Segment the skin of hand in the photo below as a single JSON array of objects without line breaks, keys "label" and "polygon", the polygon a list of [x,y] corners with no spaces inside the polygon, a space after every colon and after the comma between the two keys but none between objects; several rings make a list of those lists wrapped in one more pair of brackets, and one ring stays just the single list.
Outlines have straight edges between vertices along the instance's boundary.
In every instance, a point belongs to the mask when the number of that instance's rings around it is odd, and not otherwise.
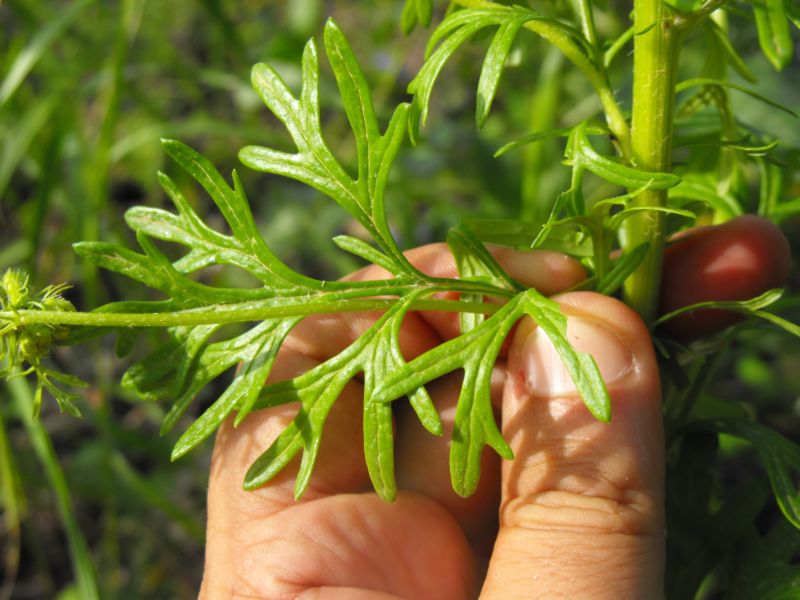
[{"label": "skin of hand", "polygon": [[[529,318],[514,329],[493,372],[492,396],[504,436],[515,453],[514,461],[503,461],[485,448],[479,486],[473,497],[461,498],[449,487],[449,445],[461,374],[453,373],[427,385],[446,428],[442,438],[426,433],[405,401],[396,401],[396,467],[399,492],[395,503],[382,502],[371,490],[362,450],[362,385],[354,380],[345,389],[329,415],[315,472],[302,500],[293,501],[293,484],[299,457],[266,486],[248,493],[241,486],[249,465],[293,419],[297,406],[287,405],[257,412],[235,429],[229,419],[218,432],[209,484],[206,565],[200,598],[331,599],[493,599],[538,598],[648,599],[662,597],[665,530],[663,501],[664,457],[659,376],[649,332],[636,314],[616,299],[589,292],[558,294],[586,277],[581,265],[561,254],[491,249],[496,258],[515,280],[555,297],[568,317],[568,336],[576,348],[594,355],[612,398],[612,420],[608,425],[594,420],[583,405],[550,342]],[[725,299],[745,299],[782,284],[788,274],[789,246],[777,228],[751,216],[697,232],[667,251],[662,309],[710,299],[721,292]],[[292,378],[344,349],[377,318],[377,314],[363,313],[308,317],[295,328],[280,351],[269,381]],[[457,316],[439,312],[408,313],[400,332],[401,350],[408,361],[458,333]],[[457,276],[452,257],[445,245],[430,245],[410,251],[407,256],[420,270],[435,276]],[[388,274],[373,265],[349,277],[353,280],[380,279]],[[678,319],[671,325],[684,341],[689,326]]]}]

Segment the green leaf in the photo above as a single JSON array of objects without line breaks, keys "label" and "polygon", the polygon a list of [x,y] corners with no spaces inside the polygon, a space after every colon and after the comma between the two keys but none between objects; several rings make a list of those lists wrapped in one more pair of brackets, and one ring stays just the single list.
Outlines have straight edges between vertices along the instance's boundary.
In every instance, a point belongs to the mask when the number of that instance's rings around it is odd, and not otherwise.
[{"label": "green leaf", "polygon": [[[485,247],[465,225],[459,225],[448,231],[447,242],[454,257],[460,278],[489,281],[494,285],[514,291],[521,291],[522,287],[512,281]],[[459,315],[462,334],[473,329],[484,320],[484,315],[479,313],[463,313]],[[466,301],[483,302],[483,297],[479,295],[466,295],[461,298]]]},{"label": "green leaf", "polygon": [[397,265],[388,257],[363,240],[347,235],[338,235],[333,238],[334,243],[340,248],[365,260],[370,263],[380,266],[391,273],[402,274],[402,272],[397,273]]},{"label": "green leaf", "polygon": [[[262,351],[272,352],[272,346],[278,346],[283,339],[285,329],[289,328],[300,319],[295,318],[275,321],[265,321],[242,334],[206,345],[204,337],[208,332],[199,325],[191,334],[194,338],[187,340],[185,353],[180,357],[171,385],[175,398],[172,406],[162,422],[161,433],[164,434],[173,428],[177,421],[202,389],[224,372],[245,361],[254,361]],[[173,449],[173,461],[193,447],[183,443],[183,449]],[[238,388],[247,382],[234,380]],[[227,402],[218,402],[217,411]],[[204,438],[197,438],[198,443]]]},{"label": "green leaf", "polygon": [[484,60],[479,80],[477,92],[476,123],[478,129],[482,128],[487,118],[496,93],[500,78],[512,46],[524,22],[520,20],[512,20],[501,25],[494,37],[490,45]]},{"label": "green leaf", "polygon": [[433,0],[415,0],[416,11],[419,22],[425,27],[430,26],[433,12]]},{"label": "green leaf", "polygon": [[306,45],[302,61],[302,89],[300,97],[295,97],[274,69],[264,64],[254,65],[252,72],[252,85],[269,109],[286,127],[298,149],[296,155],[256,146],[245,147],[240,152],[240,158],[244,164],[256,170],[278,174],[302,181],[335,199],[350,213],[362,221],[367,221],[366,202],[360,197],[356,184],[334,157],[322,138],[318,102],[318,61],[316,45],[312,38]]},{"label": "green leaf", "polygon": [[727,63],[735,69],[737,73],[750,83],[756,83],[756,78],[751,71],[742,58],[730,42],[727,32],[720,27],[716,22],[711,19],[704,20],[704,27],[722,54],[725,58]]},{"label": "green leaf", "polygon": [[608,70],[619,53],[636,35],[636,31],[634,26],[631,26],[616,38],[617,39],[610,43],[603,56],[603,64],[607,71]]},{"label": "green leaf", "polygon": [[793,479],[800,471],[800,447],[773,430],[753,422],[737,420],[720,420],[711,423],[715,430],[745,439],[752,443],[766,469],[777,503],[787,520],[796,528],[800,529],[800,493]]},{"label": "green leaf", "polygon": [[648,189],[655,190],[667,189],[675,186],[682,180],[679,176],[669,173],[648,172],[621,164],[613,159],[601,155],[594,150],[588,138],[586,124],[582,123],[573,130],[572,137],[571,152],[568,156],[575,168],[583,168],[610,182],[623,187],[634,189],[644,186]]},{"label": "green leaf", "polygon": [[86,242],[76,243],[73,247],[80,256],[105,269],[117,272],[171,296],[174,306],[182,308],[196,307],[216,303],[226,303],[274,296],[274,292],[266,288],[256,289],[218,288],[197,283],[179,272],[160,250],[145,235],[139,234],[138,239],[146,254],[141,254],[118,245],[102,242]]},{"label": "green leaf", "polygon": [[183,273],[204,266],[212,258],[217,263],[243,266],[264,283],[276,288],[318,287],[318,282],[302,276],[285,266],[272,252],[264,241],[253,218],[249,204],[238,176],[234,170],[233,176],[234,188],[230,187],[213,165],[204,157],[184,144],[170,140],[163,140],[162,144],[169,155],[204,188],[222,214],[231,231],[232,236],[226,236],[206,226],[168,177],[164,175],[159,176],[160,183],[173,202],[180,216],[172,220],[162,212],[156,213],[153,218],[148,219],[156,209],[134,208],[126,213],[126,222],[133,229],[163,240],[176,242],[189,246],[201,259],[180,261]]},{"label": "green leaf", "polygon": [[760,216],[771,217],[779,205],[784,193],[784,170],[779,166],[765,159],[760,159],[756,161],[759,168],[759,190],[758,213]]},{"label": "green leaf", "polygon": [[418,22],[424,27],[428,27],[431,22],[433,11],[433,0],[405,0],[401,17],[401,30],[406,34],[411,33],[415,27]]},{"label": "green leaf", "polygon": [[347,118],[355,137],[358,159],[358,177],[354,180],[334,156],[323,139],[320,125],[318,90],[319,82],[317,49],[312,38],[305,47],[302,66],[302,89],[299,97],[295,97],[271,66],[261,64],[254,66],[252,77],[253,86],[266,105],[285,126],[297,147],[297,153],[291,154],[257,146],[249,146],[242,149],[239,155],[242,162],[255,170],[282,175],[304,182],[332,198],[362,224],[383,250],[397,264],[396,268],[408,273],[415,273],[398,248],[391,234],[385,214],[384,197],[389,171],[405,135],[409,106],[403,103],[397,107],[384,134],[380,132],[368,84],[343,34],[333,21],[329,20],[325,28],[325,46],[343,102]]},{"label": "green leaf", "polygon": [[72,387],[88,387],[89,385],[87,382],[75,376],[50,369],[44,369],[44,371],[48,376],[48,377]]},{"label": "green leaf", "polygon": [[[544,223],[520,221],[515,219],[466,219],[465,224],[483,243],[491,243],[519,248],[530,249],[542,230]],[[586,236],[578,236],[573,226],[551,228],[546,239],[537,248],[557,251],[577,257],[588,257],[593,255],[591,239]]]},{"label": "green leaf", "polygon": [[400,26],[403,33],[407,35],[413,31],[417,23],[416,0],[405,0],[405,1],[401,15]]},{"label": "green leaf", "polygon": [[650,242],[644,242],[624,254],[616,260],[611,270],[597,284],[596,291],[601,294],[612,295],[618,290],[630,274],[633,273],[642,262],[647,254],[650,246]]},{"label": "green leaf", "polygon": [[[209,194],[230,228],[230,236],[206,226],[171,180],[162,174],[160,181],[178,212],[138,207],[125,214],[128,223],[136,232],[143,254],[105,242],[76,244],[76,251],[95,263],[167,294],[168,300],[117,303],[100,308],[97,314],[146,313],[153,317],[170,310],[171,340],[129,369],[123,383],[148,398],[169,398],[174,401],[162,424],[162,433],[170,430],[202,389],[225,372],[239,366],[237,374],[211,407],[184,432],[172,452],[175,460],[204,440],[235,410],[237,426],[256,406],[277,352],[289,331],[305,314],[369,308],[377,302],[399,316],[418,298],[454,287],[416,273],[409,279],[406,263],[347,237],[338,241],[355,250],[405,276],[386,281],[348,282],[323,282],[301,276],[287,267],[273,254],[259,234],[237,175],[230,186],[209,161],[181,143],[166,141],[166,150]],[[369,201],[375,230],[389,234],[379,205],[388,165],[405,125],[396,119],[385,137],[377,132],[370,103],[355,100],[362,82],[336,29],[328,28],[330,52],[337,52],[340,87],[351,95],[348,116],[359,131],[368,163],[355,185]],[[316,404],[309,424],[319,437],[329,405],[357,370],[364,370],[368,381],[403,361],[395,342],[399,320],[387,330],[392,334],[364,336],[347,354],[326,365],[327,375],[309,387],[304,398]],[[365,409],[366,447],[371,474],[380,493],[389,499],[394,493],[391,457],[391,412],[385,406],[368,404]],[[264,285],[254,288],[225,288],[201,284],[190,278],[195,271],[211,265],[228,265],[246,270]],[[409,391],[411,403],[426,428],[441,433],[441,423],[428,395],[421,389]],[[271,462],[266,474],[281,466],[281,460],[301,448],[290,429],[266,455],[280,457]],[[300,494],[310,477],[318,446],[307,446],[297,489]],[[188,253],[173,262],[154,244],[154,238],[186,246]],[[452,282],[466,293],[496,290],[489,282]],[[220,325],[234,322],[257,322],[233,335]],[[70,397],[62,394],[57,398],[65,410],[71,410]],[[302,414],[296,423],[298,433],[307,434]],[[307,87],[303,98],[316,94]],[[399,301],[385,300],[386,296],[400,296]],[[307,79],[311,77],[307,54]],[[286,115],[287,122],[298,115]],[[221,339],[210,343],[211,335]]]},{"label": "green leaf", "polygon": [[219,324],[193,327],[178,327],[170,331],[170,340],[160,346],[148,356],[134,364],[123,374],[122,383],[123,387],[148,400],[159,400],[178,396],[183,386],[188,369],[197,354],[207,342],[209,337],[218,329]]},{"label": "green leaf", "polygon": [[513,325],[522,316],[528,313],[546,333],[565,365],[589,411],[600,420],[606,422],[610,419],[610,399],[594,359],[588,354],[574,351],[566,336],[567,321],[557,303],[531,289],[517,295],[492,316],[460,336],[436,347],[388,375],[376,393],[376,401],[389,401],[457,369],[463,369],[464,375],[456,412],[450,458],[451,476],[454,490],[465,497],[474,491],[480,474],[480,460],[483,447],[488,445],[504,458],[512,459],[512,452],[498,430],[491,405],[490,390],[492,368],[504,340]]},{"label": "green leaf", "polygon": [[[537,132],[524,136],[506,144],[496,151],[494,156],[499,157],[511,150],[533,143],[557,137],[567,137],[573,132],[573,127],[565,127],[563,128],[558,128]],[[588,122],[586,129],[587,134],[603,135],[609,133],[608,128],[601,124],[592,122]]]},{"label": "green leaf", "polygon": [[757,310],[751,313],[754,316],[767,321],[779,327],[788,333],[796,337],[800,337],[800,326],[774,314],[765,312],[760,310]]},{"label": "green leaf", "polygon": [[[416,296],[412,294],[389,310],[352,344],[338,355],[292,380],[270,385],[262,390],[255,408],[262,408],[299,400],[300,408],[293,422],[255,462],[248,471],[244,484],[246,489],[253,489],[265,484],[288,464],[296,454],[302,450],[303,457],[295,488],[295,497],[300,497],[308,485],[320,445],[322,432],[328,413],[346,385],[359,372],[364,371],[364,448],[369,474],[377,493],[386,499],[393,499],[397,493],[394,477],[392,417],[390,406],[379,406],[373,392],[381,382],[405,366],[397,338],[402,318]],[[411,396],[412,404],[426,427],[436,433],[441,433],[441,423],[430,398],[420,384],[404,391]]]},{"label": "green leaf", "polygon": [[590,354],[576,351],[567,338],[567,319],[561,312],[558,304],[531,289],[525,293],[525,310],[545,332],[561,358],[587,408],[594,417],[603,422],[610,422],[611,410],[610,398],[596,363]]},{"label": "green leaf", "polygon": [[793,44],[789,30],[789,21],[786,14],[784,0],[759,0],[753,3],[753,9],[760,43],[763,53],[776,69],[780,71],[790,63],[793,55]]},{"label": "green leaf", "polygon": [[375,392],[375,401],[388,401],[419,388],[426,383],[457,369],[464,369],[464,375],[456,411],[450,455],[450,471],[454,490],[462,496],[469,496],[474,490],[480,475],[481,454],[484,446],[489,445],[502,456],[509,459],[513,456],[510,449],[498,430],[494,417],[490,396],[491,373],[502,343],[512,326],[523,313],[520,307],[523,295],[518,295],[496,313],[472,329],[457,338],[445,342],[388,375]]},{"label": "green leaf", "polygon": [[620,227],[623,221],[633,215],[642,212],[654,212],[684,217],[693,221],[697,219],[697,214],[691,211],[683,209],[659,206],[634,206],[626,208],[610,217],[607,221],[609,229],[616,230]]},{"label": "green leaf", "polygon": [[676,94],[692,87],[701,86],[717,86],[732,89],[748,95],[755,99],[780,110],[798,119],[798,114],[788,108],[765,97],[750,89],[728,81],[708,78],[692,78],[678,83],[676,86]]},{"label": "green leaf", "polygon": [[[398,337],[402,320],[413,296],[406,303],[400,304],[388,314],[386,324],[382,325],[371,348],[365,351],[364,410],[364,450],[370,477],[377,492],[383,499],[392,500],[396,497],[396,485],[394,476],[393,413],[390,405],[375,401],[374,392],[388,375],[406,364],[399,347]],[[420,386],[408,394],[411,405],[425,428],[435,435],[442,435],[442,423],[430,397],[424,387]]]},{"label": "green leaf", "polygon": [[[477,20],[470,23],[464,24],[445,40],[431,56],[426,56],[426,61],[414,79],[409,83],[407,91],[415,96],[409,122],[411,141],[416,143],[420,124],[424,126],[427,120],[430,99],[434,85],[444,65],[461,45],[483,27],[489,25]],[[437,33],[445,30],[450,31],[452,20],[466,11],[459,11],[443,22],[434,33],[431,39],[431,43],[436,39]]]},{"label": "green leaf", "polygon": [[747,139],[741,141],[721,141],[720,143],[721,147],[733,149],[752,157],[760,157],[768,154],[780,144],[779,139],[768,143],[756,144],[747,143]]},{"label": "green leaf", "polygon": [[183,434],[176,443],[172,452],[172,460],[179,458],[195,447],[213,433],[232,412],[238,409],[239,413],[234,422],[237,427],[249,413],[266,381],[277,353],[288,331],[293,327],[297,320],[289,319],[264,323],[260,334],[246,357],[236,357],[244,360],[233,381],[223,393]]},{"label": "green leaf", "polygon": [[674,206],[682,206],[681,199],[703,202],[712,208],[723,218],[731,218],[745,213],[738,199],[729,192],[720,193],[717,188],[715,179],[711,176],[690,174],[684,176],[679,184],[669,190],[669,202]]},{"label": "green leaf", "polygon": [[794,335],[800,336],[800,327],[770,313],[764,313],[762,309],[776,303],[785,292],[781,289],[771,289],[751,299],[739,301],[708,301],[697,303],[683,307],[662,316],[653,323],[651,327],[655,327],[681,314],[700,309],[710,309],[729,310],[764,319],[777,325]]},{"label": "green leaf", "polygon": [[56,400],[61,412],[68,414],[74,417],[81,417],[81,413],[74,402],[80,398],[77,394],[64,391],[55,385],[51,380],[51,378],[71,386],[75,386],[86,387],[88,384],[75,377],[47,369],[38,369],[37,372],[38,379],[37,383],[35,411],[34,417],[38,419],[39,413],[39,407],[41,403],[41,392],[42,388],[46,388]]},{"label": "green leaf", "polygon": [[494,157],[497,158],[512,150],[534,143],[558,137],[566,137],[571,133],[573,128],[569,127],[563,127],[540,131],[525,135],[502,146],[495,152]]},{"label": "green leaf", "polygon": [[595,73],[596,68],[589,56],[592,47],[575,28],[520,6],[491,5],[491,7],[459,10],[452,13],[438,26],[431,36],[426,51],[426,61],[407,88],[414,96],[409,126],[412,143],[417,140],[420,124],[425,125],[433,87],[442,69],[458,48],[482,29],[493,26],[499,26],[483,65],[479,87],[476,120],[480,127],[488,113],[509,49],[521,27],[525,26],[557,46],[584,71]]},{"label": "green leaf", "polygon": [[115,356],[120,359],[127,357],[133,350],[136,341],[139,335],[139,331],[132,329],[117,329],[117,338],[115,342]]},{"label": "green leaf", "polygon": [[477,237],[466,224],[460,224],[450,229],[447,238],[447,242],[454,256],[461,278],[482,280],[487,281],[498,288],[516,292],[524,290],[521,286],[512,280]]}]

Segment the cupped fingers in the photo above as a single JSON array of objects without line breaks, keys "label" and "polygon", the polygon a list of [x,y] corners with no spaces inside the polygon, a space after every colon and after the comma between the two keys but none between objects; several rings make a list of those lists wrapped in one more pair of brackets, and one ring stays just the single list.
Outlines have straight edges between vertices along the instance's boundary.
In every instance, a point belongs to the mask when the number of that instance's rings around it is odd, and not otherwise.
[{"label": "cupped fingers", "polygon": [[[406,407],[398,410],[397,468],[400,487],[422,493],[446,506],[474,538],[486,532],[486,515],[496,510],[499,461],[495,455],[487,450],[484,459],[484,478],[477,493],[470,499],[461,498],[451,488],[449,474],[449,449],[452,425],[460,387],[459,374],[452,374],[428,386],[435,404],[442,416],[444,435],[436,438],[425,431],[402,399],[397,401]],[[311,316],[302,321],[288,336],[284,347],[297,355],[321,362],[339,353],[352,343],[380,317],[378,311]],[[544,293],[550,293],[575,285],[586,276],[579,263],[561,254],[546,251],[522,252],[500,247],[491,247],[491,252],[510,276],[524,285],[535,287]],[[460,333],[457,314],[437,311],[415,311],[406,314],[399,332],[399,343],[402,355],[409,361]],[[453,256],[446,244],[433,244],[410,250],[406,255],[415,267],[432,277],[455,278],[458,274]],[[345,430],[351,448],[361,448],[361,436],[350,434],[353,426],[361,427],[360,401],[363,387],[349,387],[353,396],[351,408],[346,411],[351,420],[341,427],[331,420],[326,425],[326,436],[340,438]],[[292,412],[285,410],[272,416],[261,415],[257,426],[266,440],[278,434],[272,430],[285,426]],[[374,264],[347,277],[347,281],[370,281],[389,277],[389,273]],[[325,477],[329,470],[334,481],[346,454],[338,453],[338,458],[329,464],[319,464],[316,477]],[[362,481],[355,479],[338,491],[356,491],[368,483],[362,460],[347,460],[347,465],[360,464]],[[503,370],[501,365],[496,371],[495,395],[498,403]],[[344,404],[346,399],[340,398],[336,404]],[[346,409],[339,407],[337,411],[344,413]],[[290,476],[296,469],[287,469]]]},{"label": "cupped fingers", "polygon": [[[242,524],[237,520],[274,513],[294,503],[293,487],[300,460],[299,454],[280,474],[256,492],[243,492],[242,482],[251,465],[296,417],[299,406],[295,403],[253,413],[235,430],[230,421],[225,423],[218,434],[213,460],[209,493],[209,524],[225,520],[227,525],[218,528],[230,530]],[[414,416],[401,410],[398,447],[398,470],[401,487],[415,489],[438,501],[442,500],[470,531],[476,515],[485,513],[485,506],[496,506],[495,482],[498,468],[496,458],[486,455],[486,494],[468,502],[455,495],[449,487],[448,430],[446,439],[435,438],[412,423]],[[355,379],[346,386],[327,417],[316,466],[304,498],[308,500],[342,492],[356,492],[369,489],[369,479],[363,456],[362,417],[364,387]],[[375,322],[380,312],[310,316],[302,321],[288,336],[277,358],[270,381],[282,381],[303,373],[345,349]],[[546,292],[572,285],[583,277],[583,270],[573,261],[552,253],[520,253],[503,249],[494,249],[498,259],[514,278],[528,285],[535,285]],[[401,328],[399,341],[402,353],[408,361],[436,346],[443,337],[457,335],[457,317],[453,315],[407,313]],[[436,244],[409,251],[409,259],[421,270],[435,277],[455,277],[457,273],[452,255],[445,244]],[[454,412],[459,388],[452,377],[432,385],[431,390],[447,426],[453,420],[446,414]],[[380,268],[372,266],[351,275],[348,280],[363,281],[388,277]],[[413,484],[411,473],[425,464],[416,480],[431,483]],[[427,456],[422,464],[416,458]]]}]

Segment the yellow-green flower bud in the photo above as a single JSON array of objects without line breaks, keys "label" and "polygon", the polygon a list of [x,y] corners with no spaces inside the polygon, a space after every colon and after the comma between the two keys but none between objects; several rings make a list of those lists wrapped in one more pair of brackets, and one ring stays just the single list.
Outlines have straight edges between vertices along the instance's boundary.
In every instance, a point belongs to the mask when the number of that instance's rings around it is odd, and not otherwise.
[{"label": "yellow-green flower bud", "polygon": [[3,302],[6,308],[17,309],[22,307],[29,300],[28,283],[29,278],[27,274],[17,269],[8,269],[3,275],[0,285],[4,297]]}]

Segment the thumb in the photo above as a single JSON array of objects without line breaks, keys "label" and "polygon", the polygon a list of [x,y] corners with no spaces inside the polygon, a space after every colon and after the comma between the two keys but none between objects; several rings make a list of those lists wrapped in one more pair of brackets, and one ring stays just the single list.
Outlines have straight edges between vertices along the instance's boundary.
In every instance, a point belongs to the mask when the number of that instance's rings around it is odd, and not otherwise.
[{"label": "thumb", "polygon": [[612,416],[609,424],[597,421],[588,413],[557,354],[542,330],[529,320],[519,325],[510,350],[503,402],[503,433],[515,452],[515,460],[503,463],[500,527],[481,598],[575,598],[614,599],[657,598],[663,595],[664,530],[663,506],[664,454],[658,371],[648,331],[637,315],[619,301],[601,295],[587,292],[566,294],[557,298],[568,317],[568,336],[577,350],[593,354],[612,396]]}]

